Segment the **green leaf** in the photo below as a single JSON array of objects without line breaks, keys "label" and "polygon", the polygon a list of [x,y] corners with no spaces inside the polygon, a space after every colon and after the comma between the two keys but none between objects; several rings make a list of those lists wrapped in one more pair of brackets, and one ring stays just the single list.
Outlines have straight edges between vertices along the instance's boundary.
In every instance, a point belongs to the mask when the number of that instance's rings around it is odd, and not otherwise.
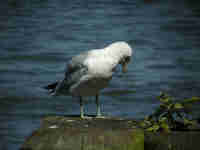
[{"label": "green leaf", "polygon": [[172,144],[168,144],[168,150],[172,150],[173,149]]},{"label": "green leaf", "polygon": [[146,128],[152,125],[151,121],[146,120],[142,120],[144,121],[139,122],[139,126],[143,128]]},{"label": "green leaf", "polygon": [[180,103],[175,103],[174,105],[174,109],[183,109],[185,107]]},{"label": "green leaf", "polygon": [[[189,99],[186,99],[181,102],[173,101],[173,98],[164,93],[160,93],[162,94],[157,98],[159,99],[161,103],[159,107],[148,117],[145,118],[143,122],[143,127],[144,125],[146,129],[145,130],[153,132],[160,131],[160,129],[161,129],[166,132],[170,132],[170,129],[173,128],[175,129],[177,125],[177,123],[180,119],[183,127],[189,128],[195,126],[195,125],[194,121],[187,119],[188,114],[192,112],[192,104],[194,104],[196,102],[200,102],[200,97],[193,97]],[[183,124],[184,122],[184,126]]]},{"label": "green leaf", "polygon": [[154,125],[153,126],[154,131],[157,131],[160,127],[160,126],[156,124]]},{"label": "green leaf", "polygon": [[170,132],[170,128],[168,124],[166,123],[162,123],[161,125],[161,129],[162,128],[164,132],[169,133]]},{"label": "green leaf", "polygon": [[171,103],[171,97],[165,93],[161,92],[160,96],[158,96],[158,99],[161,101],[159,102],[166,103]]},{"label": "green leaf", "polygon": [[170,105],[166,103],[162,103],[161,105],[160,103],[160,108],[162,111],[166,111],[164,110],[168,109],[168,105]]},{"label": "green leaf", "polygon": [[146,120],[143,122],[147,125],[151,125],[152,123],[152,121],[148,121]]},{"label": "green leaf", "polygon": [[167,117],[162,117],[159,119],[159,123],[166,123],[167,121]]},{"label": "green leaf", "polygon": [[146,129],[146,131],[152,132],[156,132],[157,131],[160,129],[160,126],[156,124],[154,125],[153,126]]},{"label": "green leaf", "polygon": [[200,97],[192,97],[192,101],[195,102],[200,102]]},{"label": "green leaf", "polygon": [[152,118],[151,115],[150,116],[146,116],[144,119],[144,121],[151,121]]},{"label": "green leaf", "polygon": [[173,104],[169,104],[167,108],[169,110],[171,110],[172,109],[174,105]]},{"label": "green leaf", "polygon": [[152,127],[150,127],[146,129],[146,131],[153,132],[154,130],[154,128]]},{"label": "green leaf", "polygon": [[193,98],[184,99],[183,104],[189,104],[197,102],[200,102],[200,97],[191,97]]},{"label": "green leaf", "polygon": [[171,100],[167,97],[168,98],[160,98],[160,101],[163,103],[169,103],[170,101]]},{"label": "green leaf", "polygon": [[184,124],[187,125],[192,125],[193,123],[193,121],[191,121],[188,119],[184,118]]},{"label": "green leaf", "polygon": [[140,122],[139,125],[140,127],[145,128],[147,126],[144,122]]}]

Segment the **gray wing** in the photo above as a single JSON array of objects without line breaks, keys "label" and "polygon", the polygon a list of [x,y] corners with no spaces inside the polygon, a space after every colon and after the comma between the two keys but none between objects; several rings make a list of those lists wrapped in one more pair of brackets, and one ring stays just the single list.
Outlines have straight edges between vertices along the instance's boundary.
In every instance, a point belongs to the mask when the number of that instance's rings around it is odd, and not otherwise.
[{"label": "gray wing", "polygon": [[82,68],[83,67],[83,63],[88,57],[88,52],[84,52],[86,53],[83,53],[79,55],[72,57],[72,59],[67,63],[65,71],[65,76],[67,76],[67,75],[76,71]]},{"label": "gray wing", "polygon": [[67,66],[65,71],[65,75],[64,79],[60,82],[56,88],[55,93],[57,95],[61,94],[68,95],[69,93],[70,87],[77,83],[81,78],[82,77],[87,74],[88,70],[88,67],[83,64],[83,63],[88,56],[88,52],[81,54],[74,57],[67,63]]}]

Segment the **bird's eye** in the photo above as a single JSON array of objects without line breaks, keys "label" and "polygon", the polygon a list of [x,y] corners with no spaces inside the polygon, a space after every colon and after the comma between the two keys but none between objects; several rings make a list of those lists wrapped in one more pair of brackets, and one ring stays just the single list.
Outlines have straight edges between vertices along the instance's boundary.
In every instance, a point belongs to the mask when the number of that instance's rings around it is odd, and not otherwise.
[{"label": "bird's eye", "polygon": [[125,57],[125,62],[129,62],[131,58],[132,57],[129,56]]},{"label": "bird's eye", "polygon": [[120,62],[118,63],[120,64],[124,64],[129,63],[131,58],[129,57],[131,56],[127,56],[123,58],[122,58]]}]

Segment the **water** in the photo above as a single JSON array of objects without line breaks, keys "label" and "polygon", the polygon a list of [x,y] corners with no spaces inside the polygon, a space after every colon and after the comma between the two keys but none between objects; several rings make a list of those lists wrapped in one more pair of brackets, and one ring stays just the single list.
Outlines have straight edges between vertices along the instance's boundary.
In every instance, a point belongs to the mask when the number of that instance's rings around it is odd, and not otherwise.
[{"label": "water", "polygon": [[[141,118],[151,113],[158,104],[154,96],[158,96],[160,91],[165,91],[179,98],[194,96],[199,96],[200,82],[199,78],[200,74],[200,42],[200,8],[199,2],[186,0],[184,1],[175,1],[171,0],[163,2],[156,0],[120,0],[116,1],[108,0],[90,0],[84,1],[78,0],[70,1],[62,0],[58,1],[50,0],[27,0],[29,1],[21,0],[17,1],[10,0],[8,5],[7,1],[2,1],[0,7],[0,102],[0,149],[5,150],[9,149],[17,150],[31,132],[39,127],[41,118],[48,115],[56,115],[79,114],[79,109],[78,100],[70,97],[50,97],[42,87],[55,80],[62,79],[65,66],[65,62],[72,56],[89,49],[97,48],[101,48],[115,41],[125,40],[133,47],[134,51],[133,59],[129,67],[129,72],[123,75],[119,72],[116,73],[108,88],[103,91],[100,98],[103,105],[103,111],[105,115],[136,118]],[[96,110],[93,99],[90,98],[86,100],[87,106],[86,114],[94,114]]]}]

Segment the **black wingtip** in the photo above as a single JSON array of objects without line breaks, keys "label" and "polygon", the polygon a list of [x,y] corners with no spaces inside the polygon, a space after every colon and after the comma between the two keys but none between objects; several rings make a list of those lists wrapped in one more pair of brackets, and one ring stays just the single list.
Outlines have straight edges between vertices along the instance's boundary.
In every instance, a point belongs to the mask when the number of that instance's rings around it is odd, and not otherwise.
[{"label": "black wingtip", "polygon": [[58,84],[58,81],[56,82],[43,87],[45,89],[50,90],[53,89],[51,90],[55,89]]}]

